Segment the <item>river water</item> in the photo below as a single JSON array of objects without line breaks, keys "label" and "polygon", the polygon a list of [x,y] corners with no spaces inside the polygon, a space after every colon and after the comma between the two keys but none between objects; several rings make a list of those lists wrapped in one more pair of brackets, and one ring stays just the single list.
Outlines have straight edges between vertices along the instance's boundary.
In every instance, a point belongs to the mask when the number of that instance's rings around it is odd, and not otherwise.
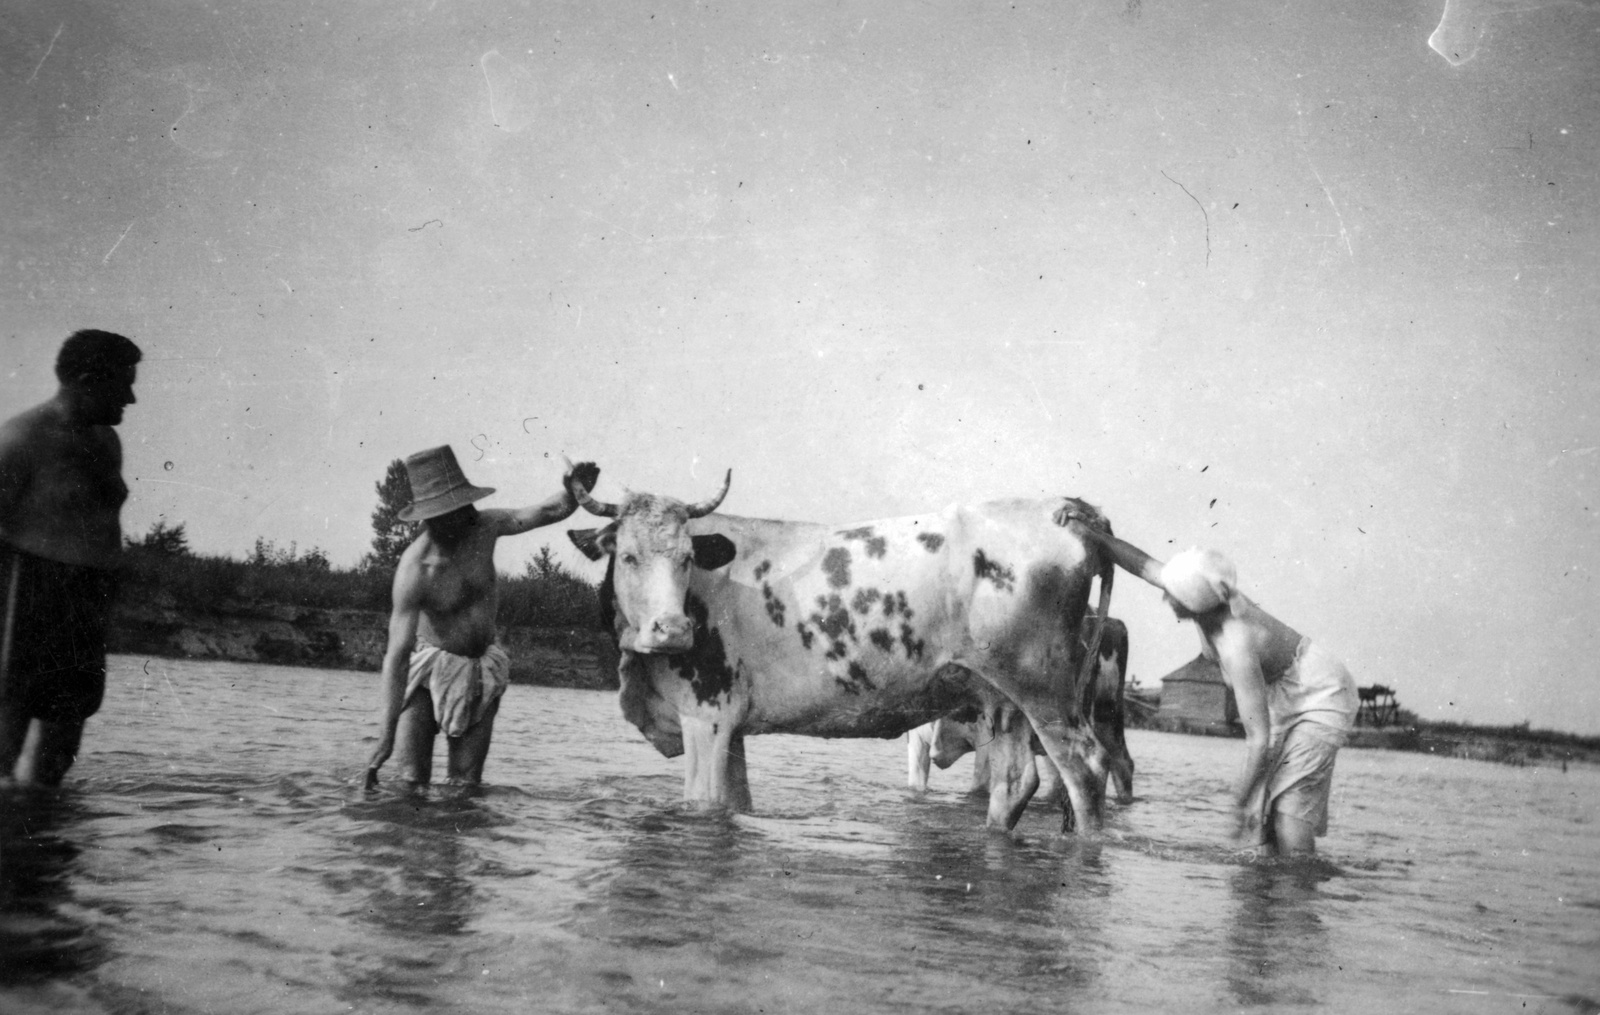
[{"label": "river water", "polygon": [[359,779],[372,739],[376,676],[345,672],[113,656],[109,694],[62,795],[46,800],[0,797],[0,1012],[212,1013],[455,1012],[649,1013],[1204,1012],[1318,1007],[1349,1012],[1600,1012],[1600,770],[1513,767],[1354,748],[1340,753],[1331,830],[1315,862],[1259,861],[1222,843],[1224,787],[1242,746],[1236,741],[1130,731],[1137,795],[1092,839],[1057,835],[1058,817],[1033,807],[1010,836],[984,830],[982,804],[966,797],[970,760],[939,773],[922,799],[904,789],[904,741],[829,741],[773,736],[748,741],[754,815],[697,814],[679,805],[681,761],[662,758],[620,717],[614,694],[513,686],[501,710],[483,790],[361,791]]}]

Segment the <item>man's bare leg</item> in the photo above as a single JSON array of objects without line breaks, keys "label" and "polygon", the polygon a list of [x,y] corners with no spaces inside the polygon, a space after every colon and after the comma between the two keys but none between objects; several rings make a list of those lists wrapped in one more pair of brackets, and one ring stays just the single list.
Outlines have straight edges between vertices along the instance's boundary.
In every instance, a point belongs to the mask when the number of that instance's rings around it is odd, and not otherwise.
[{"label": "man's bare leg", "polygon": [[30,724],[30,718],[20,708],[0,707],[0,784],[12,782],[18,761],[22,756]]},{"label": "man's bare leg", "polygon": [[34,728],[16,765],[15,774],[19,784],[58,787],[75,760],[81,743],[84,724],[77,722],[48,722],[40,720]]},{"label": "man's bare leg", "polygon": [[462,736],[447,738],[448,750],[447,780],[453,784],[477,785],[481,783],[483,770],[490,744],[494,722],[500,703],[499,698],[490,705],[482,719],[467,730]]},{"label": "man's bare leg", "polygon": [[1314,830],[1310,823],[1280,812],[1273,812],[1274,845],[1279,856],[1315,855]]},{"label": "man's bare leg", "polygon": [[438,730],[431,694],[424,688],[418,690],[399,716],[396,726],[394,759],[401,780],[417,784],[428,784],[431,780],[434,740]]}]

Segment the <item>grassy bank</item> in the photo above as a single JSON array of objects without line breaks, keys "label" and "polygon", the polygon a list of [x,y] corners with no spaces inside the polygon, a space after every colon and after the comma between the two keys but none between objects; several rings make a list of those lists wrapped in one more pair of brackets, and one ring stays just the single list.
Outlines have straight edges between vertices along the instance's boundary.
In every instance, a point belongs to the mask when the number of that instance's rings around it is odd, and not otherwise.
[{"label": "grassy bank", "polygon": [[[1400,722],[1384,728],[1358,726],[1350,740],[1351,747],[1400,750],[1514,765],[1557,765],[1577,762],[1600,765],[1600,736],[1587,736],[1551,730],[1531,729],[1528,723],[1503,726],[1478,726],[1462,723],[1426,721],[1404,712]],[[1160,714],[1154,704],[1156,696],[1145,695],[1143,701],[1127,710],[1128,727],[1184,734],[1243,738],[1241,724],[1203,721]]]},{"label": "grassy bank", "polygon": [[[392,568],[335,569],[316,551],[304,555],[259,541],[251,559],[176,553],[136,546],[128,548],[118,601],[114,609],[108,649],[120,653],[367,670],[378,670],[386,644]],[[521,576],[501,576],[496,636],[511,657],[514,682],[601,688],[616,687],[614,651],[596,628],[598,608],[595,588],[553,564],[545,553]]]}]

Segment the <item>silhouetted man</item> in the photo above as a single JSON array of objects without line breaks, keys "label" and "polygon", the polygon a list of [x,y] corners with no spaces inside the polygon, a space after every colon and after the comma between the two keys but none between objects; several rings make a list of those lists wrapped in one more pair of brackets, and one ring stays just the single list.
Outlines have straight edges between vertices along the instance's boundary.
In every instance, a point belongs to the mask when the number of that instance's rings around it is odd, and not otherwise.
[{"label": "silhouetted man", "polygon": [[0,731],[0,780],[56,787],[75,760],[86,719],[99,709],[105,688],[105,636],[122,545],[120,510],[129,492],[121,477],[122,448],[114,427],[122,422],[125,407],[136,402],[133,390],[141,350],[126,337],[105,331],[83,330],[70,335],[61,348],[54,368],[60,385],[54,397],[0,424]]}]

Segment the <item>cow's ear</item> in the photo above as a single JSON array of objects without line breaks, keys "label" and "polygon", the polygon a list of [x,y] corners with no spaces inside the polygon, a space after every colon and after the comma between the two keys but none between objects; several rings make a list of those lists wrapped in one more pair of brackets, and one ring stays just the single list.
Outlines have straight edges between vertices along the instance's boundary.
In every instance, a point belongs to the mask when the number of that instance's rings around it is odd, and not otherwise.
[{"label": "cow's ear", "polygon": [[704,570],[714,570],[728,564],[736,557],[737,549],[733,542],[721,534],[692,536],[695,564]]},{"label": "cow's ear", "polygon": [[574,545],[590,560],[597,561],[615,550],[616,525],[614,523],[601,529],[568,530],[567,534]]}]

